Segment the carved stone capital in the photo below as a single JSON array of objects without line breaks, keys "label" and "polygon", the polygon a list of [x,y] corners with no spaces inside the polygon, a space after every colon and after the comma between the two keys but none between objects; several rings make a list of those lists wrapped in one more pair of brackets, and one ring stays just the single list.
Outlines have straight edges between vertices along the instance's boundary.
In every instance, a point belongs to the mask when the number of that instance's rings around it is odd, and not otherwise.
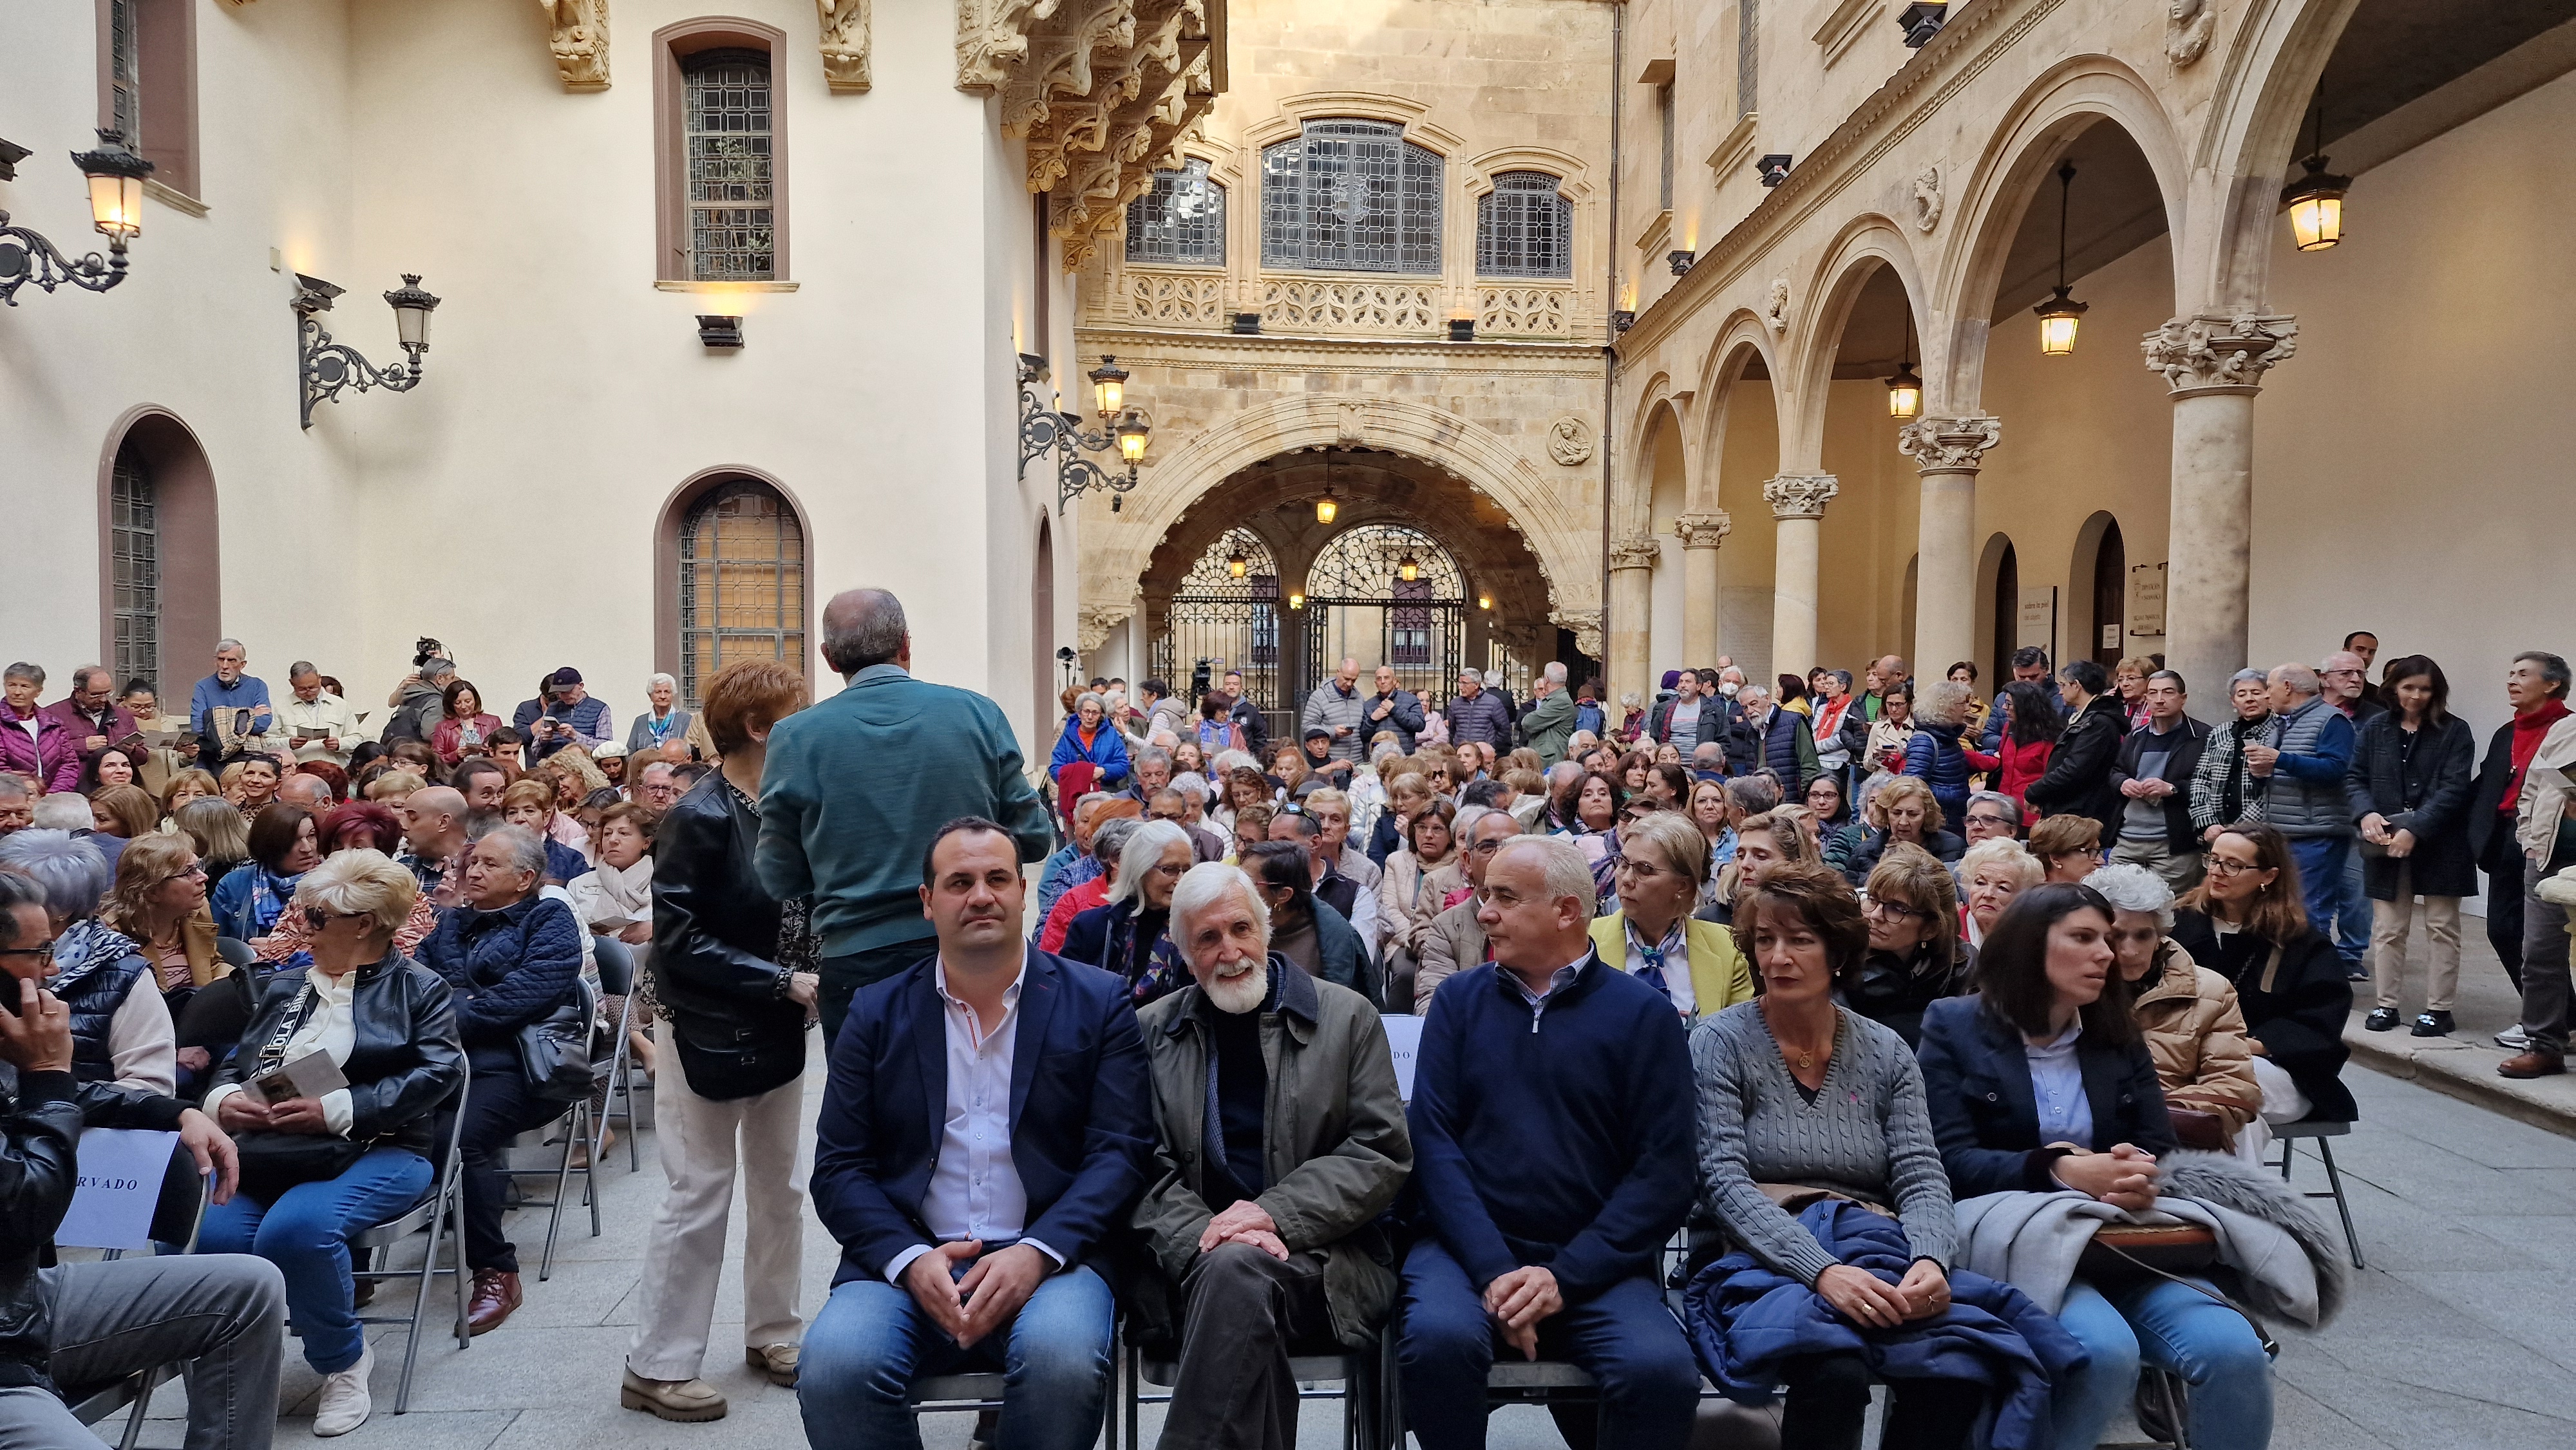
[{"label": "carved stone capital", "polygon": [[1609,548],[1610,568],[1615,571],[1653,568],[1660,559],[1660,545],[1653,537],[1641,534],[1633,534],[1614,539]]},{"label": "carved stone capital", "polygon": [[816,0],[820,25],[820,47],[828,88],[835,92],[865,92],[871,87],[870,54],[872,0]]},{"label": "carved stone capital", "polygon": [[1983,453],[2000,442],[2001,421],[1989,415],[1953,418],[1923,417],[1905,425],[1898,430],[1898,448],[1901,454],[1914,458],[1923,472],[1964,472],[1979,469]]},{"label": "carved stone capital", "polygon": [[1676,517],[1673,530],[1687,549],[1718,549],[1732,530],[1731,515],[1722,509],[1708,512],[1686,513]]},{"label": "carved stone capital", "polygon": [[1837,476],[1829,474],[1784,474],[1766,481],[1763,486],[1763,496],[1772,509],[1775,519],[1806,518],[1821,518],[1827,505],[1840,492]]},{"label": "carved stone capital", "polygon": [[2230,316],[2201,314],[2171,319],[2143,337],[2142,348],[2147,368],[2162,374],[2175,394],[2217,388],[2252,390],[2269,368],[2295,355],[2297,328],[2294,316],[2250,314]]},{"label": "carved stone capital", "polygon": [[1602,625],[1603,611],[1597,608],[1579,608],[1553,610],[1549,617],[1550,623],[1576,633],[1578,651],[1597,660],[1602,657],[1603,646]]},{"label": "carved stone capital", "polygon": [[1130,604],[1093,604],[1082,606],[1078,623],[1077,647],[1085,655],[1100,648],[1115,628],[1126,621],[1134,611]]},{"label": "carved stone capital", "polygon": [[606,90],[610,84],[609,0],[537,0],[548,19],[550,51],[566,90],[582,92]]}]

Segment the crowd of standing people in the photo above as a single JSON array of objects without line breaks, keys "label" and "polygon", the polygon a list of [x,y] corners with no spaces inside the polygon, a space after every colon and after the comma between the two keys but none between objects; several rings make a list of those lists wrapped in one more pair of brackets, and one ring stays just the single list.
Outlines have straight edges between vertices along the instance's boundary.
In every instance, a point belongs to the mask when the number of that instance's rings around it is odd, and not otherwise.
[{"label": "crowd of standing people", "polygon": [[[2191,1441],[2225,1450],[2269,1439],[2270,1358],[2243,1305],[2312,1325],[2331,1312],[2339,1269],[2306,1209],[2254,1168],[2273,1127],[2352,1120],[2342,1033],[2357,981],[2372,982],[2371,1031],[2400,1023],[2407,936],[2421,917],[2433,956],[2417,1035],[2452,1032],[2461,901],[2488,872],[2488,930],[2525,1000],[2507,1076],[2563,1070],[2576,855],[2565,661],[2517,655],[2505,684],[2515,715],[2479,755],[2432,660],[2374,661],[2377,639],[2229,681],[2227,721],[2194,720],[2183,679],[2154,660],[2064,666],[2026,649],[1991,696],[1967,663],[1918,688],[1901,658],[1760,684],[1722,660],[1613,711],[1551,662],[1523,700],[1472,671],[1439,706],[1346,658],[1277,741],[1237,675],[1179,699],[1159,679],[1070,690],[1050,758],[1031,767],[993,701],[914,677],[901,602],[862,588],[825,608],[822,653],[843,687],[818,702],[789,662],[727,665],[688,709],[661,675],[623,738],[576,668],[553,670],[505,724],[433,639],[375,715],[302,660],[275,698],[228,639],[181,717],[89,666],[49,705],[42,668],[8,665],[0,711],[0,939],[20,1010],[0,1014],[16,1262],[33,1266],[64,1210],[81,1125],[172,1128],[211,1180],[197,1255],[47,1271],[58,1325],[139,1322],[134,1352],[190,1361],[191,1443],[266,1443],[286,1315],[322,1385],[316,1434],[355,1431],[373,1408],[349,1238],[422,1202],[454,1125],[474,1334],[506,1324],[526,1293],[507,1228],[509,1144],[564,1117],[619,1053],[653,1076],[664,1178],[619,1403],[676,1422],[728,1413],[704,1372],[734,1187],[751,1218],[742,1281],[747,1366],[797,1393],[817,1447],[915,1444],[909,1386],[962,1368],[1006,1371],[1011,1387],[979,1440],[1076,1450],[1098,1435],[1120,1332],[1178,1364],[1166,1446],[1294,1443],[1292,1353],[1390,1350],[1403,1417],[1427,1450],[1480,1445],[1496,1356],[1568,1358],[1593,1376],[1603,1444],[1683,1445],[1704,1391],[1784,1402],[1786,1444],[1856,1446],[1872,1380],[1888,1382],[1912,1445],[2091,1445],[2151,1369],[2181,1384]],[[2156,1208],[2205,1251],[2180,1273],[2140,1278],[2090,1252]],[[830,1294],[809,1324],[797,1284],[809,1169],[814,1211],[843,1249]],[[810,1051],[825,1058],[822,1116],[810,1151],[798,1127]],[[0,1362],[47,1373],[42,1325],[21,1318]],[[275,1079],[319,1054],[344,1086],[295,1096]],[[60,1415],[0,1384],[0,1417],[41,1430]],[[122,1365],[72,1352],[52,1360],[57,1386]]]}]

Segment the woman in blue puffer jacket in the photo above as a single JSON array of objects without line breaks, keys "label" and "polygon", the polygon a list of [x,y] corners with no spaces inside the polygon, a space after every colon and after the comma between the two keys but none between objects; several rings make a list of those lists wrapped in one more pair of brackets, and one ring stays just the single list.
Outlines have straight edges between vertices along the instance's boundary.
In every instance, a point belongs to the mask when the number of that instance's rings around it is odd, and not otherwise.
[{"label": "woman in blue puffer jacket", "polygon": [[1962,745],[1969,695],[1966,686],[1948,679],[1926,685],[1913,711],[1918,728],[1906,746],[1902,774],[1922,778],[1930,788],[1947,821],[1964,821],[1969,790],[1970,766]]},{"label": "woman in blue puffer jacket", "polygon": [[1100,695],[1086,692],[1078,698],[1074,715],[1067,719],[1051,757],[1048,773],[1052,781],[1065,766],[1080,760],[1098,768],[1098,789],[1115,789],[1125,786],[1131,768],[1122,735],[1106,721],[1106,704]]}]

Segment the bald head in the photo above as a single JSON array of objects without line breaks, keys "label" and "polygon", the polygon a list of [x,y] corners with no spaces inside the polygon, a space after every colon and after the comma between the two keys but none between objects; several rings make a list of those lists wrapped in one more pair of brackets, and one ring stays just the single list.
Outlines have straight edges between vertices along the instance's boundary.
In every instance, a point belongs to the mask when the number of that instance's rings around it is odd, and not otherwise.
[{"label": "bald head", "polygon": [[890,662],[908,667],[909,653],[908,627],[901,602],[889,591],[859,587],[836,594],[825,607],[822,619],[822,649],[826,662],[845,678],[873,665]]},{"label": "bald head", "polygon": [[443,860],[461,850],[465,843],[468,808],[464,796],[449,786],[428,786],[412,793],[397,805],[407,843],[423,858]]},{"label": "bald head", "polygon": [[317,813],[329,810],[334,803],[329,784],[320,777],[308,773],[296,772],[288,775],[279,787],[277,794],[279,800],[296,805]]}]

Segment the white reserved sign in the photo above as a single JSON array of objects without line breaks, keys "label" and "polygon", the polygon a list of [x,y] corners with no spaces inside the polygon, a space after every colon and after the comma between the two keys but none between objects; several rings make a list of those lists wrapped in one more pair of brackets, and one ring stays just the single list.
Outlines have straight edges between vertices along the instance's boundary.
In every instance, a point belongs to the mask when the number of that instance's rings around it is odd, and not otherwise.
[{"label": "white reserved sign", "polygon": [[1385,1014],[1380,1019],[1389,1042],[1401,1100],[1409,1103],[1411,1098],[1419,1043],[1425,1018],[1417,1015]]},{"label": "white reserved sign", "polygon": [[179,1135],[174,1131],[84,1129],[76,1145],[77,1188],[54,1241],[59,1245],[106,1249],[149,1249],[151,1222]]}]

